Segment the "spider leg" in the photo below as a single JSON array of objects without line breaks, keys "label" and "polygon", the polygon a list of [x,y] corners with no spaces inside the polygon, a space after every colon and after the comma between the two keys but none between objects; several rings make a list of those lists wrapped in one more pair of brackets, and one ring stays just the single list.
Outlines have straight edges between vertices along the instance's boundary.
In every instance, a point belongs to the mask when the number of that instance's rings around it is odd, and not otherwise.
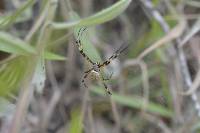
[{"label": "spider leg", "polygon": [[119,46],[121,47],[117,50],[115,52],[110,58],[101,64],[98,65],[99,69],[100,68],[104,66],[106,66],[111,63],[111,61],[118,57],[122,52],[128,48],[128,45],[125,46],[121,45],[123,46]]},{"label": "spider leg", "polygon": [[[99,77],[100,75],[100,79],[103,84],[106,91],[109,95],[113,95],[112,94],[110,90],[106,84],[105,82],[105,78],[103,78],[103,77],[100,73]],[[111,75],[112,77],[112,74]],[[111,77],[110,76],[110,78],[111,78]]]},{"label": "spider leg", "polygon": [[113,95],[112,94],[105,82],[103,82],[104,87],[106,91],[109,95]]},{"label": "spider leg", "polygon": [[81,81],[81,82],[84,86],[85,88],[89,88],[88,87],[85,82],[85,81],[90,73],[93,69],[92,68],[87,71],[85,73]]},{"label": "spider leg", "polygon": [[80,40],[80,38],[84,32],[87,28],[85,27],[83,27],[79,29],[77,36],[77,40]]},{"label": "spider leg", "polygon": [[86,29],[87,28],[81,28],[78,33],[78,38],[77,36],[76,44],[79,50],[79,51],[84,58],[93,65],[96,64],[84,53],[81,41],[81,39],[80,39],[83,33]]},{"label": "spider leg", "polygon": [[85,74],[92,71],[94,69],[92,68],[84,72]]}]

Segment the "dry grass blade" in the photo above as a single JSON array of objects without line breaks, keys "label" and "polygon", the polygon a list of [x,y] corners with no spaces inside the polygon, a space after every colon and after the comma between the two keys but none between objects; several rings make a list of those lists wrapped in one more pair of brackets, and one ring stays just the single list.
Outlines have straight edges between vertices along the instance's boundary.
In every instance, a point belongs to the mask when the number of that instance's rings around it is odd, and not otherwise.
[{"label": "dry grass blade", "polygon": [[199,70],[190,88],[185,92],[184,92],[180,94],[186,95],[190,95],[196,92],[196,91],[200,85],[200,70]]},{"label": "dry grass blade", "polygon": [[140,60],[142,59],[147,55],[157,48],[158,48],[166,44],[167,43],[168,43],[181,36],[185,29],[186,25],[186,23],[184,19],[179,19],[179,21],[177,25],[178,26],[175,26],[172,30],[159,40],[143,51],[143,52],[136,58]]},{"label": "dry grass blade", "polygon": [[188,43],[187,43],[193,36],[199,32],[200,28],[200,17],[191,28],[180,43],[179,46],[180,47],[182,47],[186,45],[186,44],[190,44]]}]

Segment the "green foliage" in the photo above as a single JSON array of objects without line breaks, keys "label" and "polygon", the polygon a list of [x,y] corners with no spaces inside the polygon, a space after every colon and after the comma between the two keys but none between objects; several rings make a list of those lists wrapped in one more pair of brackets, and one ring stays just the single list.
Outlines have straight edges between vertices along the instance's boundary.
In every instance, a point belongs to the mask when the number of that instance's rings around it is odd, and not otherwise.
[{"label": "green foliage", "polygon": [[[13,54],[20,55],[25,55],[27,56],[33,54],[37,55],[36,54],[36,49],[27,43],[20,39],[9,34],[4,32],[0,32],[0,51],[2,51]],[[44,57],[49,60],[65,60],[66,58],[57,54],[51,53],[53,52],[45,51]]]},{"label": "green foliage", "polygon": [[4,32],[0,32],[0,51],[8,52],[9,53],[21,55],[25,55],[36,54],[36,50],[28,44],[23,41],[20,39],[9,34]]},{"label": "green foliage", "polygon": [[60,55],[47,51],[45,51],[44,56],[45,59],[49,60],[53,60],[56,61],[54,60],[61,61],[65,61],[66,59],[66,57]]},{"label": "green foliage", "polygon": [[78,20],[65,23],[61,23],[57,22],[57,23],[55,22],[50,24],[54,27],[52,28],[59,29],[65,29],[70,28],[76,26],[78,27],[83,26],[89,26],[101,24],[111,20],[118,16],[127,8],[131,1],[132,0],[121,0],[111,6],[99,12],[98,12],[91,16],[83,19]]}]

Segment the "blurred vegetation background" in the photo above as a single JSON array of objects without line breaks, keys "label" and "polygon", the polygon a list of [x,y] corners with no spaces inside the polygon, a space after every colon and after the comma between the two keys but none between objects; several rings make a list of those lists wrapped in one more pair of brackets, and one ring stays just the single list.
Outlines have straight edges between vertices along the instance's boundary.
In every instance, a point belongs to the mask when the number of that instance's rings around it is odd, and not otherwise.
[{"label": "blurred vegetation background", "polygon": [[[200,131],[200,107],[199,98],[200,71],[199,67],[200,61],[200,46],[199,42],[200,18],[200,2],[195,0],[80,0],[0,0],[0,131],[3,133],[195,133]],[[113,73],[111,80],[105,81],[112,93],[111,96],[107,94],[103,85],[98,78],[91,74],[86,81],[88,89],[81,82],[85,71],[92,67],[90,63],[82,57],[76,44],[79,30],[84,27],[88,28],[80,36],[84,53],[94,62],[101,63],[105,61],[121,46],[129,46],[118,58],[111,61],[109,65],[103,68],[101,73],[107,78]]]}]

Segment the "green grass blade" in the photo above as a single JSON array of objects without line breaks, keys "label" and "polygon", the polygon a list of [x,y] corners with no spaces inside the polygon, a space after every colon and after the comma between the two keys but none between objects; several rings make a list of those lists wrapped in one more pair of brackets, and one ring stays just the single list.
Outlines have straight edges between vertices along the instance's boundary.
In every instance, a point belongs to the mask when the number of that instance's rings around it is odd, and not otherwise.
[{"label": "green grass blade", "polygon": [[48,60],[54,60],[61,61],[65,61],[66,59],[66,57],[53,53],[49,51],[45,51],[44,54],[44,58]]},{"label": "green grass blade", "polygon": [[16,37],[13,36],[9,34],[4,32],[0,32],[0,51],[3,51],[9,53],[20,55],[24,55],[35,54],[36,52],[34,48],[25,42]]},{"label": "green grass blade", "polygon": [[[142,99],[138,97],[137,98],[133,96],[125,96],[113,93],[112,97],[114,101],[122,105],[127,106],[138,109],[141,109],[143,105],[143,99]],[[153,113],[166,117],[172,117],[173,113],[172,111],[158,104],[152,103],[154,102],[149,102],[147,106],[146,105],[146,110],[152,113]],[[106,95],[103,88],[96,87],[93,89],[91,89],[92,91],[93,92],[100,95]]]},{"label": "green grass blade", "polygon": [[80,110],[81,109],[73,109],[71,113],[71,120],[69,130],[71,131],[68,133],[82,133],[83,128],[82,121],[82,114]]},{"label": "green grass blade", "polygon": [[52,28],[59,29],[63,29],[70,28],[76,26],[88,26],[100,24],[104,23],[113,19],[119,15],[127,8],[131,1],[132,0],[121,0],[111,6],[89,17],[82,19],[66,23],[62,23],[56,22],[50,24],[54,27]]}]

